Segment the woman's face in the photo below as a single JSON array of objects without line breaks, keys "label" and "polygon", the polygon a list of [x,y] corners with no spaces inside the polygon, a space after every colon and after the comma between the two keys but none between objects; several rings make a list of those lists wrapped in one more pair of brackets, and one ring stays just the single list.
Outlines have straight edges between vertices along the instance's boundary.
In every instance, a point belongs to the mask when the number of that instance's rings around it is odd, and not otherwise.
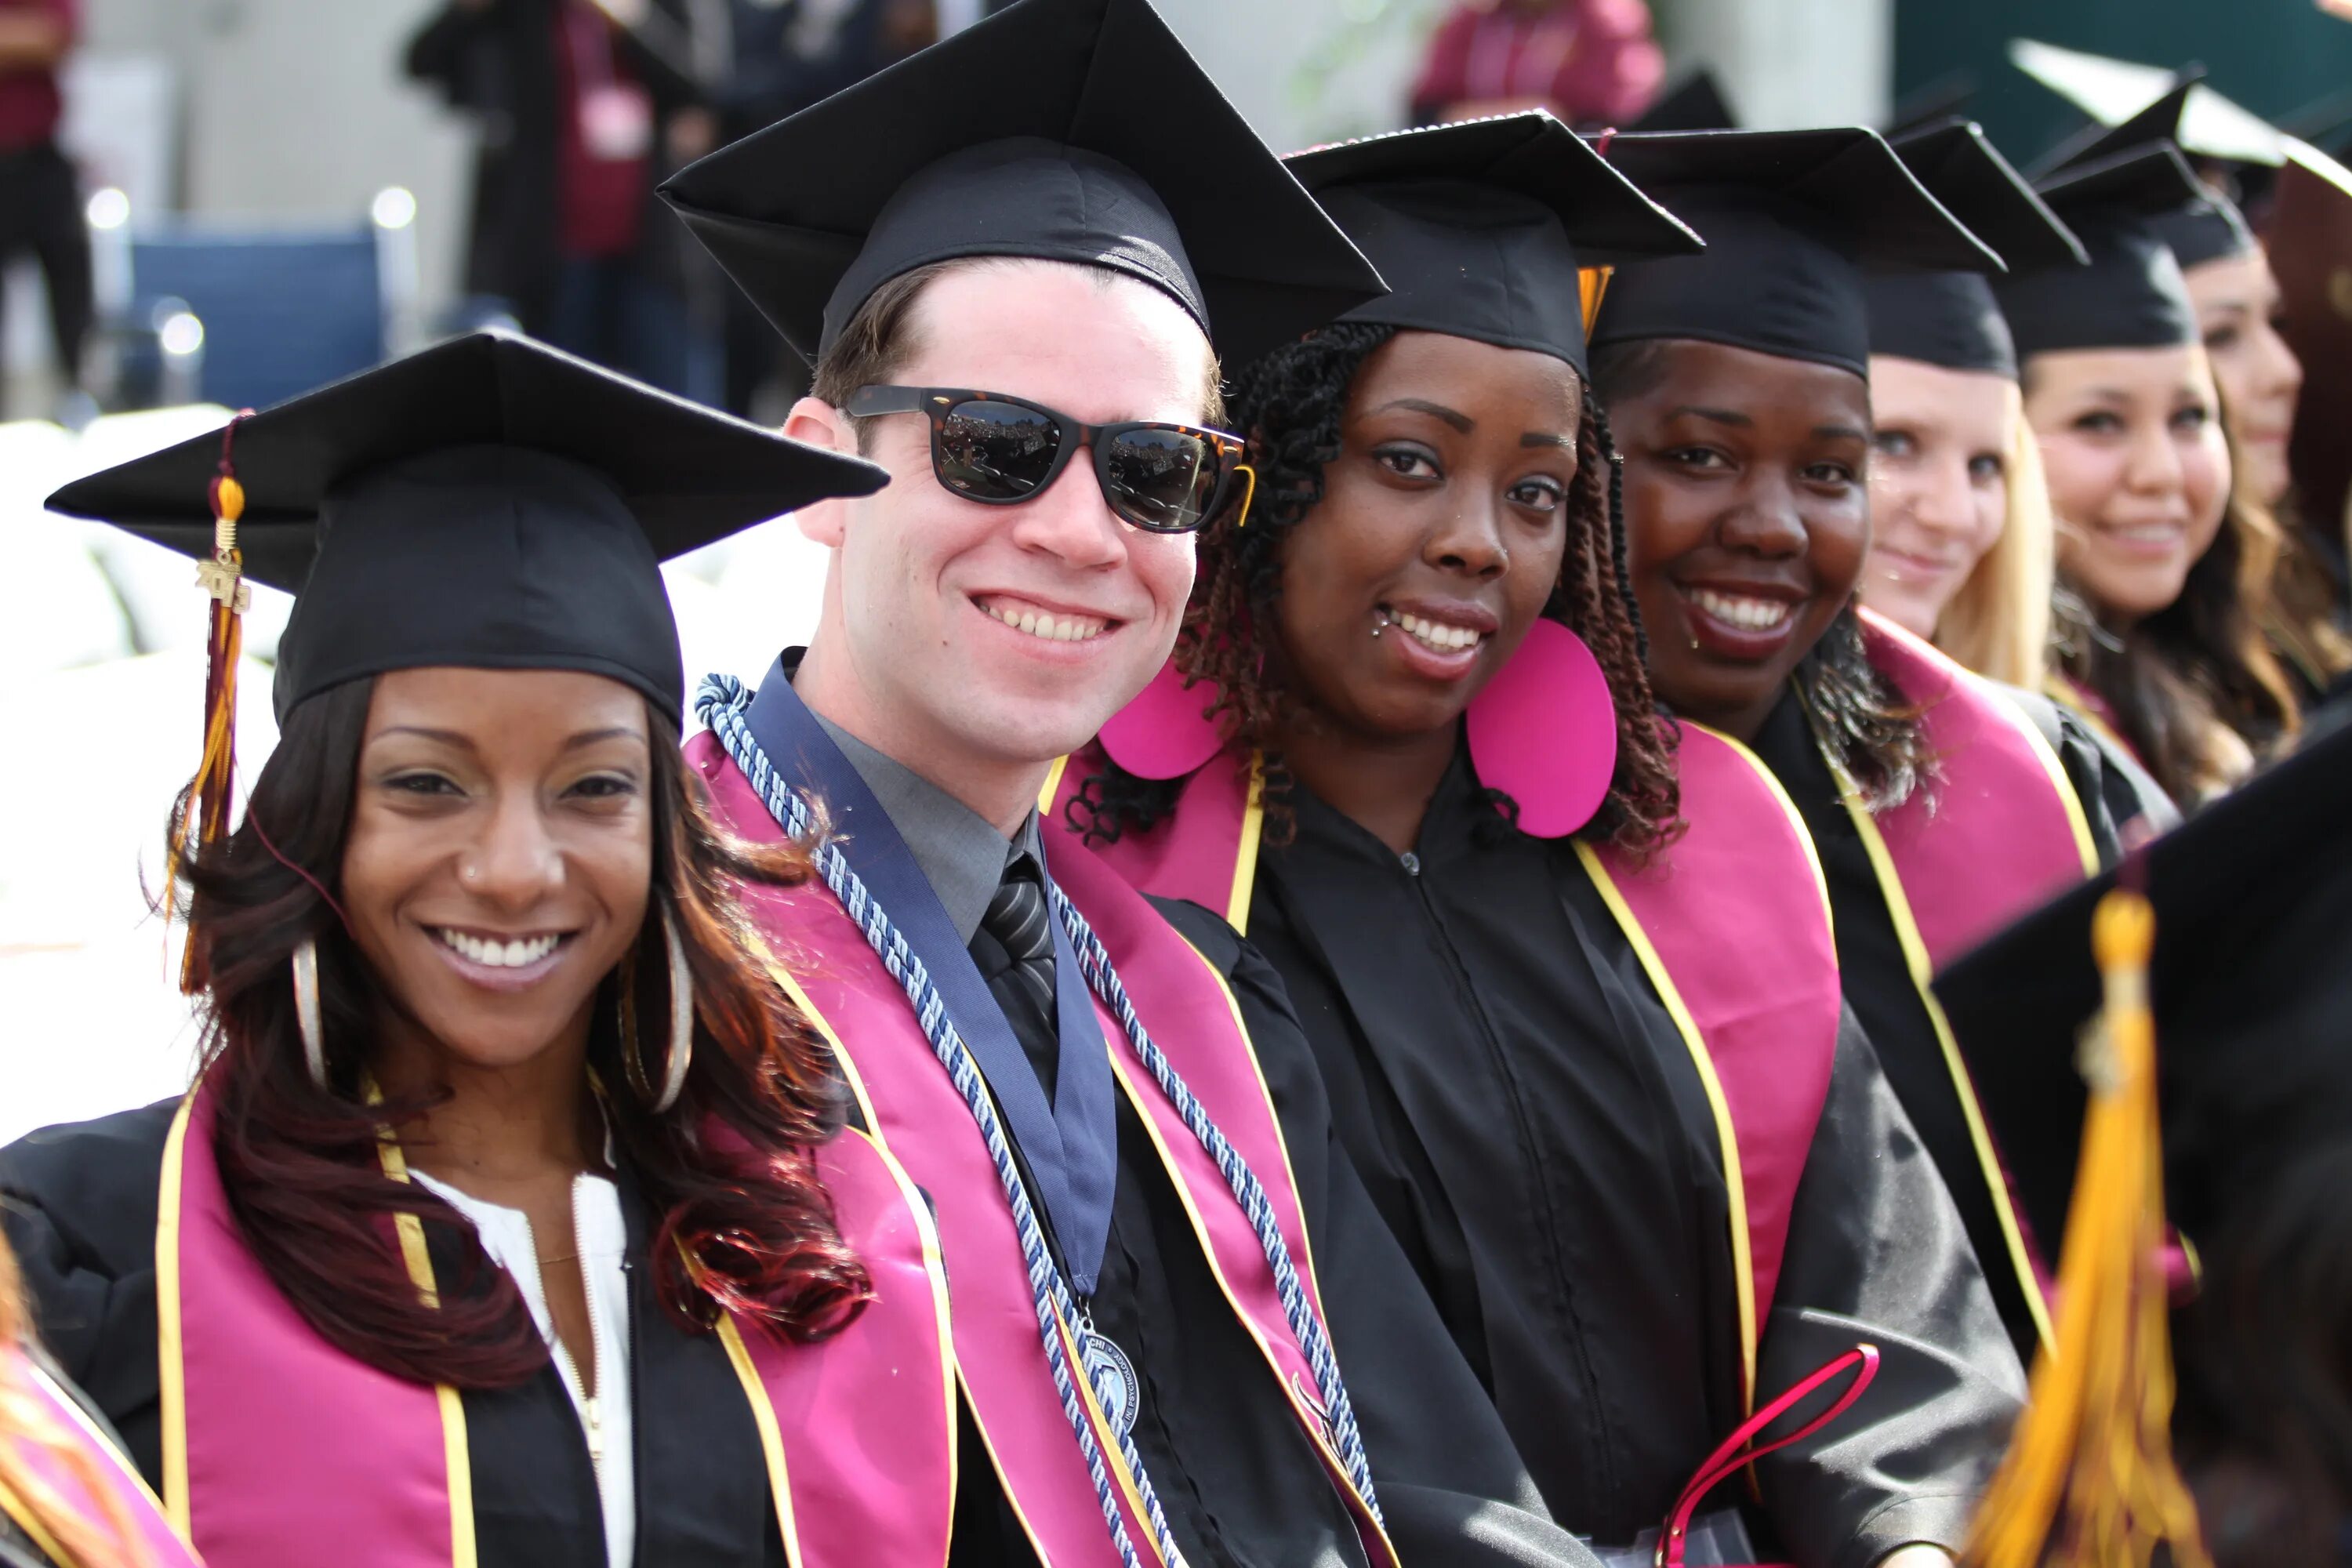
[{"label": "woman's face", "polygon": [[2166,608],[2179,597],[2191,566],[2211,543],[2222,521],[2230,483],[2229,457],[2216,415],[2213,384],[2200,347],[2053,352],[2032,357],[2026,367],[2026,415],[2039,439],[2057,525],[2057,564],[2111,621],[2130,622]]},{"label": "woman's face", "polygon": [[1869,486],[1872,540],[1861,592],[1865,604],[1923,638],[1932,638],[1944,609],[2000,536],[2007,511],[2007,458],[2015,414],[2015,384],[1997,373],[1953,370],[1909,359],[1878,356],[1871,361],[1870,394],[1875,430]]},{"label": "woman's face", "polygon": [[1339,730],[1379,742],[1421,735],[1452,725],[1517,647],[1553,592],[1571,522],[1568,504],[1579,462],[1580,384],[1572,369],[1556,357],[1424,331],[1401,331],[1366,359],[1349,391],[1339,456],[1324,467],[1325,498],[1283,543],[1278,647],[1295,690]]},{"label": "woman's face", "polygon": [[2247,255],[2209,262],[2185,273],[2211,368],[2237,436],[2249,486],[2266,505],[2276,505],[2291,486],[2287,452],[2303,381],[2303,366],[2279,331],[2283,300],[2264,252],[2259,248]]},{"label": "woman's face", "polygon": [[1868,384],[1852,372],[1723,345],[1677,340],[1660,344],[1664,374],[1654,384],[1613,401],[1607,411],[1625,462],[1624,489],[1633,578],[1649,637],[1654,687],[1676,711],[1745,739],[1756,734],[1796,667],[1850,599],[1871,535],[1866,480],[1872,428]]},{"label": "woman's face", "polygon": [[636,941],[646,915],[652,861],[651,758],[646,700],[620,682],[581,672],[426,668],[390,672],[375,681],[341,879],[354,942],[395,1009],[388,1032],[396,1042],[421,1029],[427,1047],[478,1070],[520,1067],[553,1049],[583,1047],[598,985]]}]

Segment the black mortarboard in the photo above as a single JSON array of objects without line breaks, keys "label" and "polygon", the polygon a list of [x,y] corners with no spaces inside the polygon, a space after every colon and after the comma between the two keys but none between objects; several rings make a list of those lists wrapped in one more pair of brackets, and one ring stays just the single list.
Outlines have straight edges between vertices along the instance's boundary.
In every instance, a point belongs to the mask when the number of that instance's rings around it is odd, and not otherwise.
[{"label": "black mortarboard", "polygon": [[78,480],[48,498],[52,510],[104,521],[205,561],[216,542],[207,492],[227,453],[243,499],[236,540],[246,574],[299,595],[278,648],[274,700],[280,720],[302,700],[356,678],[421,666],[581,669],[623,680],[673,712],[683,712],[686,677],[658,563],[821,498],[872,493],[887,480],[880,468],[799,443],[642,385],[527,339],[486,331],[452,341],[240,419],[232,426]]},{"label": "black mortarboard", "polygon": [[822,353],[881,283],[931,262],[979,255],[1056,259],[1108,268],[1152,283],[1184,305],[1227,356],[1244,361],[1328,321],[1381,289],[1379,278],[1232,107],[1146,0],[1024,0],[886,70],[690,165],[661,186],[661,194],[791,344],[813,358]]},{"label": "black mortarboard", "polygon": [[[2303,750],[2147,848],[2134,868],[2157,914],[2151,975],[2170,1215],[2192,1242],[2284,1164],[2324,1142],[2352,1140],[2352,724],[2307,741]],[[2076,1034],[2101,1005],[2089,931],[2093,909],[2117,878],[2112,871],[2038,910],[1949,967],[1935,984],[2006,1166],[2036,1234],[2053,1247],[2065,1222],[2087,1096],[2077,1068]]]},{"label": "black mortarboard", "polygon": [[2021,356],[2063,350],[2168,347],[2200,342],[2196,318],[2178,262],[2154,226],[2158,216],[2202,205],[2206,195],[2176,146],[2163,141],[2066,166],[2036,184],[2042,197],[2072,228],[2090,255],[2090,265],[2023,270],[1996,284],[1996,292]]},{"label": "black mortarboard", "polygon": [[1891,142],[1898,144],[1912,132],[1935,128],[1955,119],[1966,120],[1977,97],[1979,84],[1974,72],[1964,68],[1940,75],[1898,99],[1882,132]]},{"label": "black mortarboard", "polygon": [[[2213,106],[2213,112],[2243,119],[2257,132],[2284,146],[2274,131],[2203,85],[2201,70],[2180,73],[2164,93],[2138,111],[2110,126],[2096,126],[2053,153],[2043,166],[2053,170],[2079,167],[2158,142],[2170,141],[2189,155],[2211,147],[2242,145],[2245,138],[2208,141],[2201,149],[2187,131],[2199,104]],[[2251,254],[2257,247],[2253,235],[2235,204],[2201,181],[2198,199],[2148,216],[2149,226],[2172,251],[2183,270],[2215,260]],[[2228,153],[2206,153],[2210,156],[2227,158]]]},{"label": "black mortarboard", "polygon": [[[2088,258],[2080,243],[1973,122],[1955,119],[1899,134],[1889,142],[1916,179],[2012,270],[2084,265]],[[1870,311],[1872,353],[1956,369],[2018,376],[2015,346],[1988,279],[1975,272],[1873,272],[1864,279]]]},{"label": "black mortarboard", "polygon": [[1949,270],[1998,268],[1999,260],[1926,192],[1876,132],[1855,129],[1619,136],[1606,149],[1610,162],[1697,229],[1708,244],[1705,253],[1627,266],[1616,273],[1591,338],[1594,346],[1653,339],[1696,339],[1836,366],[1866,376],[1870,344],[1860,266]]},{"label": "black mortarboard", "polygon": [[1642,258],[1697,252],[1701,241],[1551,114],[1540,110],[1382,135],[1293,155],[1288,166],[1382,275],[1391,289],[1340,318],[1433,331],[1553,354],[1585,373],[1586,352],[1579,280],[1580,268]]},{"label": "black mortarboard", "polygon": [[1627,132],[1681,132],[1738,129],[1740,122],[1715,73],[1701,67],[1668,89],[1633,124],[1623,128]]}]

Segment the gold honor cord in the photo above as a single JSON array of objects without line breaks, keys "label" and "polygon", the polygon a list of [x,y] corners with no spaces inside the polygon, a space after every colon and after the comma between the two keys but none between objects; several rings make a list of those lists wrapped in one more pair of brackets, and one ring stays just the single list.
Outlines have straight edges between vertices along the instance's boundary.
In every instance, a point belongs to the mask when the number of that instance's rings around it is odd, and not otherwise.
[{"label": "gold honor cord", "polygon": [[2174,1394],[2166,1287],[2159,1255],[2165,1229],[2148,968],[2155,934],[2154,909],[2139,892],[2121,887],[2105,894],[2094,915],[2092,939],[2104,985],[2104,1016],[2084,1037],[2080,1063],[2092,1092],[2059,1274],[2056,1352],[2044,1349],[2034,1364],[2028,1408],[1982,1505],[1961,1561],[1970,1568],[2039,1568],[2046,1563],[2096,1568],[2146,1568],[2161,1544],[2178,1568],[2210,1568],[2193,1504],[2172,1456],[2168,1431]]}]

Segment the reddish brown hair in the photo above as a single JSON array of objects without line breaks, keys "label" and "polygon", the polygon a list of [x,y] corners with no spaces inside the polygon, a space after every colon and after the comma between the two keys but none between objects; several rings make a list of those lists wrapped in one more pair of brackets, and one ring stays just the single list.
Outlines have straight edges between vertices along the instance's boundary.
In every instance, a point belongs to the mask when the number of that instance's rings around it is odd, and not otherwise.
[{"label": "reddish brown hair", "polygon": [[[326,896],[338,885],[373,681],[359,679],[302,702],[289,715],[237,832],[199,853],[184,870],[193,973],[209,990],[204,1075],[216,1109],[214,1155],[243,1238],[277,1287],[320,1335],[354,1358],[403,1378],[476,1388],[513,1385],[534,1373],[550,1355],[511,1278],[490,1264],[470,1224],[425,1189],[389,1178],[379,1166],[378,1129],[411,1121],[433,1102],[367,1106],[360,1094],[372,1026],[387,1000]],[[817,1038],[770,978],[735,890],[739,884],[794,885],[811,874],[806,848],[793,843],[753,849],[720,834],[667,736],[675,721],[652,708],[654,854],[652,900],[635,955],[637,1036],[656,1047],[667,1039],[667,968],[660,910],[676,921],[691,972],[697,1018],[693,1058],[678,1103],[658,1117],[626,1086],[614,977],[603,986],[588,1050],[620,1161],[656,1216],[649,1259],[663,1306],[684,1326],[707,1330],[722,1310],[749,1317],[792,1339],[814,1340],[847,1325],[871,1293],[867,1274],[840,1237],[811,1151],[839,1129],[843,1094]],[[316,941],[331,1087],[320,1089],[308,1077],[296,1022],[289,957],[305,936]],[[392,1215],[415,1215],[437,1253],[458,1260],[435,1307],[424,1304],[388,1235]]]}]

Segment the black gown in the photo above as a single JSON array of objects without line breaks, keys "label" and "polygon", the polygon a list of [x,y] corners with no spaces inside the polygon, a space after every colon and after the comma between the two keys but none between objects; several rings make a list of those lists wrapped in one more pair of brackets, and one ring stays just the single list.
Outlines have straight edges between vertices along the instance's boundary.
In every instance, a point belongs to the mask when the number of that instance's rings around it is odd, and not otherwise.
[{"label": "black gown", "polygon": [[[0,1197],[43,1339],[62,1367],[111,1422],[150,1485],[162,1485],[154,1235],[162,1155],[176,1100],[78,1124],[39,1131],[0,1151]],[[639,1568],[782,1568],[786,1563],[758,1431],[737,1377],[717,1336],[684,1332],[660,1305],[643,1264],[652,1217],[623,1172],[618,1181],[628,1234],[630,1359],[637,1502],[635,1561]],[[597,1488],[583,1429],[553,1363],[515,1389],[463,1393],[479,1562],[486,1568],[592,1568],[607,1561]],[[455,1259],[436,1257],[445,1279]]]},{"label": "black gown", "polygon": [[[1800,700],[1792,692],[1772,710],[1754,749],[1784,785],[1812,835],[1829,887],[1845,998],[1866,1033],[1911,1123],[1946,1179],[2019,1354],[2029,1362],[2037,1348],[2037,1333],[1938,1036],[1910,972],[1894,921],[1866,848],[1817,744]],[[2165,806],[2143,800],[2128,777],[2106,764],[2101,746],[2079,721],[2049,700],[2014,690],[2010,695],[2049,740],[2083,804],[2103,866],[2117,856],[2116,823]],[[2056,1238],[2039,1238],[2044,1258],[2054,1267]]]},{"label": "black gown", "polygon": [[[1693,1470],[1745,1415],[1727,1184],[1712,1112],[1685,1042],[1568,841],[1537,841],[1505,828],[1459,751],[1410,854],[1402,857],[1300,786],[1292,789],[1296,839],[1261,854],[1248,936],[1281,971],[1328,1084],[1338,1133],[1498,1409],[1558,1520],[1603,1544],[1621,1546],[1661,1521]],[[2022,1379],[1950,1203],[1850,1015],[1842,1027],[1828,1100],[1797,1195],[1783,1270],[1759,1350],[1759,1391],[1768,1397],[1865,1340],[1885,1352],[1878,1383],[1830,1432],[1762,1462],[1762,1509],[1747,1508],[1751,1537],[1811,1568],[1859,1568],[1914,1540],[1956,1545],[2022,1395]],[[1728,1509],[1743,1497],[1733,1482],[1706,1505]]]},{"label": "black gown", "polygon": [[[1288,1148],[1331,1337],[1356,1414],[1390,1537],[1406,1564],[1588,1564],[1591,1559],[1549,1516],[1519,1458],[1340,1148],[1317,1067],[1273,969],[1221,920],[1189,903],[1152,900],[1230,986],[1254,1043]],[[1117,1177],[1110,1235],[1092,1309],[1097,1327],[1129,1352],[1143,1388],[1134,1439],[1188,1562],[1252,1568],[1332,1568],[1366,1562],[1350,1516],[1210,1270],[1174,1188],[1125,1096],[1118,1101]],[[966,1458],[957,1511],[954,1565],[1036,1563],[1035,1554],[1010,1516],[989,1466]],[[1041,1079],[1051,1085],[1057,1043],[1038,1017],[1011,1018]],[[974,948],[984,976],[1003,961],[984,933]]]},{"label": "black gown", "polygon": [[[1321,1290],[1392,1541],[1409,1564],[1588,1564],[1591,1559],[1549,1518],[1523,1466],[1337,1143],[1320,1078],[1272,970],[1220,921],[1189,905],[1162,904],[1171,920],[1226,978],[1252,1035],[1291,1155]],[[1212,1275],[1171,1184],[1122,1096],[1115,1207],[1094,1313],[1098,1326],[1129,1353],[1143,1384],[1136,1439],[1180,1544],[1196,1566],[1334,1568],[1365,1563],[1351,1517]],[[117,1424],[151,1481],[159,1467],[153,1250],[157,1175],[171,1104],[34,1134],[0,1152],[0,1188],[41,1326],[69,1371]],[[756,1432],[717,1341],[680,1334],[651,1300],[639,1271],[632,1314],[637,1392],[640,1568],[782,1563]],[[483,1568],[602,1563],[601,1521],[584,1436],[552,1367],[520,1391],[466,1394]],[[965,1415],[951,1568],[1036,1563]],[[644,1392],[656,1378],[680,1380],[655,1408]],[[1053,1044],[1024,1039],[1036,1061],[1050,1063]]]}]

